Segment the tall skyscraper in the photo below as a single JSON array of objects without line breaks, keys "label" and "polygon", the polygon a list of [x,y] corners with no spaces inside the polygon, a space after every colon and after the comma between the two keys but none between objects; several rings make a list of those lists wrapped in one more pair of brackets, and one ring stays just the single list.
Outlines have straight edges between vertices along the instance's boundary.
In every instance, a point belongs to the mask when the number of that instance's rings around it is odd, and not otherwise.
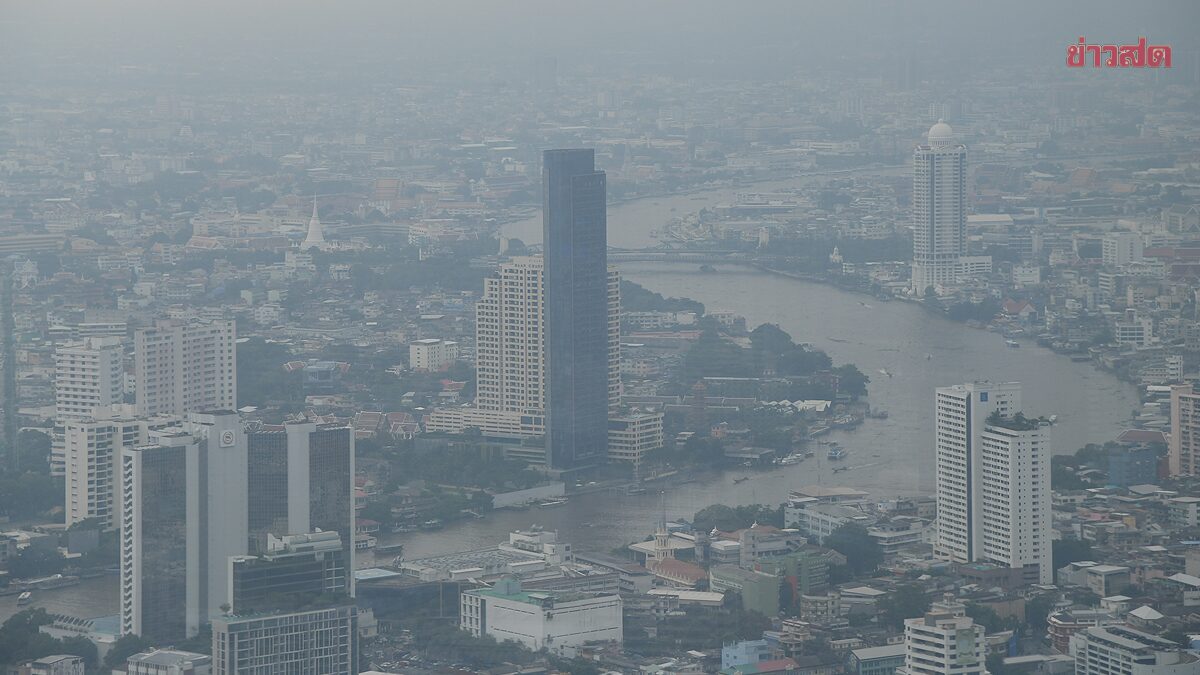
[{"label": "tall skyscraper", "polygon": [[1020,384],[976,382],[937,389],[935,393],[935,444],[937,519],[935,554],[958,563],[981,561],[1022,570],[1028,583],[1052,583],[1050,515],[1050,442],[1045,428],[1020,416],[1021,396]]},{"label": "tall skyscraper", "polygon": [[61,345],[55,352],[55,421],[51,457],[51,475],[60,476],[65,475],[66,463],[63,428],[68,420],[87,420],[97,408],[107,408],[122,402],[124,393],[124,353],[121,339],[117,337],[92,337],[80,342]]},{"label": "tall skyscraper", "polygon": [[545,150],[543,157],[543,232],[545,301],[544,314],[547,410],[547,458],[550,468],[567,470],[602,462],[607,454],[607,429],[610,398],[608,305],[610,294],[607,260],[606,174],[594,168],[594,151],[590,149]]},{"label": "tall skyscraper", "polygon": [[935,493],[937,501],[937,531],[935,552],[948,559],[963,563],[973,561],[976,548],[973,527],[975,520],[974,508],[979,490],[977,483],[979,477],[977,454],[980,433],[992,412],[1008,415],[1020,410],[1020,386],[1015,383],[996,384],[977,382],[936,389],[935,430]]},{"label": "tall skyscraper", "polygon": [[914,181],[912,202],[914,251],[912,267],[912,288],[915,294],[923,295],[928,287],[956,284],[960,258],[966,254],[966,146],[955,142],[953,129],[940,119],[928,132],[928,145],[918,145],[914,152]]},{"label": "tall skyscraper", "polygon": [[980,438],[979,467],[979,497],[976,560],[1023,571],[1023,581],[1030,584],[1052,584],[1054,573],[1052,558],[1050,466],[1051,457],[1049,433],[1038,421],[1005,417],[986,424]]},{"label": "tall skyscraper", "polygon": [[137,330],[135,334],[135,371],[138,415],[143,416],[162,414],[180,416],[193,411],[234,410],[237,406],[236,383],[236,328],[233,320],[195,321],[189,322],[160,320],[154,326]]},{"label": "tall skyscraper", "polygon": [[191,413],[180,430],[151,432],[150,444],[122,450],[122,631],[168,641],[192,635],[215,616],[230,597],[230,558],[267,550],[268,534],[306,533],[317,529],[341,535],[344,557],[353,569],[353,443],[351,429],[308,424],[288,425],[284,429],[253,432],[249,439],[236,412]]},{"label": "tall skyscraper", "polygon": [[896,670],[897,675],[988,675],[986,664],[987,649],[984,626],[977,624],[965,614],[965,606],[949,596],[942,601],[933,603],[924,616],[905,620],[905,664]]},{"label": "tall skyscraper", "polygon": [[1200,473],[1200,395],[1191,384],[1178,384],[1171,387],[1170,409],[1171,413],[1171,431],[1168,442],[1168,459],[1169,471],[1172,476],[1193,476]]},{"label": "tall skyscraper", "polygon": [[249,518],[250,552],[264,552],[270,534],[280,535],[311,532],[317,530],[339,533],[349,565],[353,570],[354,540],[353,476],[355,472],[353,435],[348,427],[304,422],[267,426],[249,433]]}]

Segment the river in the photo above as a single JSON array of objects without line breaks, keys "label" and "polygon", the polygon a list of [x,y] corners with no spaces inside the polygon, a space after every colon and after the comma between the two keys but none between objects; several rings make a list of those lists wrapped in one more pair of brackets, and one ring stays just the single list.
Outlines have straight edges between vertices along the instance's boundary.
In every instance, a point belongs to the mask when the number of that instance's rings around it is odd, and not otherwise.
[{"label": "river", "polygon": [[[842,485],[869,490],[874,498],[929,493],[932,489],[932,400],[934,387],[981,379],[1022,382],[1025,413],[1059,416],[1051,435],[1056,453],[1068,453],[1089,442],[1110,441],[1130,419],[1138,404],[1136,388],[1102,372],[1027,343],[1018,349],[1007,348],[1001,336],[930,315],[919,306],[897,301],[883,303],[829,286],[777,276],[738,266],[719,266],[716,274],[700,274],[695,264],[629,263],[620,266],[624,276],[666,296],[686,296],[704,303],[710,311],[729,310],[745,316],[750,327],[766,322],[777,323],[799,342],[808,342],[829,353],[836,363],[853,363],[871,377],[870,402],[890,412],[887,420],[869,419],[855,431],[835,431],[827,437],[848,448],[847,471],[835,474],[820,453],[801,464],[760,471],[735,470],[710,474],[685,485],[668,485],[661,502],[658,494],[631,496],[611,491],[576,496],[563,506],[496,512],[482,519],[453,524],[441,531],[382,536],[384,543],[403,542],[407,558],[490,546],[506,538],[509,531],[537,524],[557,531],[580,551],[604,552],[648,535],[662,507],[669,518],[688,518],[708,504],[779,504],[792,489],[806,485]],[[724,188],[699,194],[643,199],[609,207],[610,241],[614,246],[639,247],[653,244],[648,232],[675,217],[729,200],[738,189],[775,190],[799,183],[779,181],[746,188]],[[36,593],[34,605],[86,617],[118,612],[117,576],[85,581],[83,586]],[[532,243],[541,241],[539,217],[506,226],[506,233]],[[15,597],[0,598],[0,620],[15,611]],[[372,554],[359,555],[359,567],[371,565]],[[753,479],[736,484],[732,481],[746,474]]]},{"label": "river", "polygon": [[[870,402],[890,412],[887,420],[869,419],[855,431],[834,431],[828,438],[840,442],[851,453],[843,464],[854,468],[836,474],[820,454],[801,464],[752,473],[752,480],[734,484],[746,471],[734,470],[701,478],[698,482],[669,487],[663,500],[668,517],[686,519],[708,504],[780,503],[793,488],[812,484],[848,486],[868,490],[876,498],[932,492],[933,388],[980,379],[1022,382],[1025,413],[1059,417],[1051,436],[1056,453],[1069,453],[1087,443],[1111,440],[1128,422],[1139,405],[1136,388],[1108,374],[1027,343],[1017,349],[1007,347],[999,335],[933,316],[920,307],[899,301],[883,302],[825,285],[773,275],[738,266],[718,266],[717,274],[701,274],[695,265],[663,263],[627,263],[620,266],[623,276],[663,295],[693,297],[711,310],[729,310],[745,316],[752,327],[765,322],[777,323],[799,342],[808,342],[829,353],[836,363],[853,363],[871,377]],[[536,524],[555,529],[579,550],[603,551],[646,536],[661,510],[658,494],[632,496],[609,492],[575,496],[565,505],[518,512],[498,512],[480,520],[456,524],[438,532],[403,535],[394,540],[404,544],[407,558],[491,545],[503,539],[508,531]],[[616,247],[652,246],[651,230],[679,216],[731,200],[737,191],[786,189],[814,180],[810,177],[674,196],[648,198],[609,206],[609,242]],[[541,240],[541,217],[506,225],[505,232],[532,244]]]}]

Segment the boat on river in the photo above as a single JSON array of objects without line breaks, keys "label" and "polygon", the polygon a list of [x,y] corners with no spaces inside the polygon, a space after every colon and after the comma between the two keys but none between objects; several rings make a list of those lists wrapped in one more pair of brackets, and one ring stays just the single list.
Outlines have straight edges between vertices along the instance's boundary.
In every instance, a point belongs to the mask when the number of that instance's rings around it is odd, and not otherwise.
[{"label": "boat on river", "polygon": [[846,450],[838,446],[835,446],[830,448],[827,454],[827,458],[831,460],[841,460],[847,457],[848,454]]}]

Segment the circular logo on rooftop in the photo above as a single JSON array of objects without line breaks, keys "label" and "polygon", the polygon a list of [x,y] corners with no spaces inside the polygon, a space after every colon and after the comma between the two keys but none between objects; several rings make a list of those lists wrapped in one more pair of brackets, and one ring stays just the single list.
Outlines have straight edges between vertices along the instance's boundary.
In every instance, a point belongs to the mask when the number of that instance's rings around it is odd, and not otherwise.
[{"label": "circular logo on rooftop", "polygon": [[220,447],[232,447],[235,443],[235,434],[233,430],[223,430],[220,435]]}]

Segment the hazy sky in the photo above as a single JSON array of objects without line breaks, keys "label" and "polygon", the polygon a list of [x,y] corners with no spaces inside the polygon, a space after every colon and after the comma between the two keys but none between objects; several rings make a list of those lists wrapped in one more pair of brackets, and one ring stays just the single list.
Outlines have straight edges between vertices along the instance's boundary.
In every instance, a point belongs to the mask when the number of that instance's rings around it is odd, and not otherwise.
[{"label": "hazy sky", "polygon": [[536,55],[554,55],[564,64],[604,65],[604,59],[620,52],[668,64],[729,64],[731,75],[779,67],[779,60],[851,64],[908,49],[971,62],[1019,59],[1032,63],[1061,59],[1066,44],[1082,34],[1095,41],[1134,41],[1139,34],[1171,45],[1186,58],[1200,26],[1200,1],[1182,0],[1143,3],[1111,0],[1080,2],[976,2],[941,0],[918,2],[811,2],[803,0],[665,0],[598,0],[426,1],[358,0],[190,1],[0,0],[0,77],[3,81],[52,80],[85,70],[135,65],[169,70],[250,72],[281,62],[299,65],[367,63],[375,67],[403,68],[430,61],[518,62]]}]

